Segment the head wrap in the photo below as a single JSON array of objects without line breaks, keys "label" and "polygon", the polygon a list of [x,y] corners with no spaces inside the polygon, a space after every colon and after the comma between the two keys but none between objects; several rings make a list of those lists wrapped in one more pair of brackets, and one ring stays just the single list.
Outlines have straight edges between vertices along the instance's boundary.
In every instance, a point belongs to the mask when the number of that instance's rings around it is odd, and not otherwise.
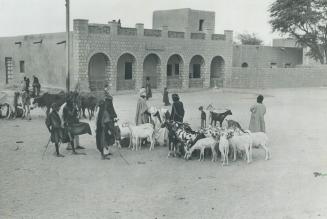
[{"label": "head wrap", "polygon": [[178,101],[180,99],[178,94],[174,93],[173,95],[172,93],[172,97],[173,101]]},{"label": "head wrap", "polygon": [[146,92],[145,88],[141,88],[139,92],[139,93],[141,97],[145,97],[146,96]]},{"label": "head wrap", "polygon": [[56,103],[52,103],[51,108],[54,110],[59,108],[58,104]]}]

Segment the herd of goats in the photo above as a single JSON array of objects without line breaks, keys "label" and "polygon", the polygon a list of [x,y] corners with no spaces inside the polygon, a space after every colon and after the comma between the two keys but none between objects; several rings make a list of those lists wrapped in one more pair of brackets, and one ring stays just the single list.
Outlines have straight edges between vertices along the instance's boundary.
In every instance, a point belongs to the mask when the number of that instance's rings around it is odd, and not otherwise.
[{"label": "herd of goats", "polygon": [[[169,152],[168,157],[183,157],[187,160],[190,159],[194,151],[200,151],[200,157],[199,161],[204,160],[204,153],[206,148],[211,151],[213,162],[217,161],[218,155],[220,152],[222,165],[228,165],[228,160],[229,156],[233,156],[234,162],[238,155],[249,163],[252,161],[252,148],[262,148],[265,152],[265,160],[271,159],[271,153],[269,149],[267,133],[261,132],[252,133],[248,130],[243,130],[237,121],[225,119],[227,116],[232,114],[231,109],[221,113],[216,112],[212,106],[207,108],[210,113],[211,125],[205,128],[194,130],[186,123],[177,122],[170,119],[170,113],[168,109],[151,106],[148,111],[151,115],[150,123],[143,124],[136,126],[129,123],[118,124],[118,120],[115,124],[115,132],[116,144],[119,148],[123,145],[122,142],[127,142],[129,148],[133,150],[138,150],[144,142],[150,142],[150,150],[154,150],[154,145],[167,146],[168,144]],[[67,95],[74,96],[74,103],[79,111],[79,116],[86,118],[85,111],[87,109],[89,116],[89,121],[96,114],[98,98],[89,93],[70,92],[69,94],[62,92],[55,94],[45,93],[40,96],[31,99],[30,103],[27,107],[19,92],[16,92],[12,95],[8,95],[0,100],[0,117],[9,119],[13,119],[19,117],[31,119],[29,110],[37,107],[46,108],[46,115],[50,114],[51,104],[56,103],[60,106],[64,105],[66,101]],[[91,127],[95,127],[96,124],[90,123]],[[224,120],[226,125],[223,125]],[[216,122],[219,122],[217,127]]]}]

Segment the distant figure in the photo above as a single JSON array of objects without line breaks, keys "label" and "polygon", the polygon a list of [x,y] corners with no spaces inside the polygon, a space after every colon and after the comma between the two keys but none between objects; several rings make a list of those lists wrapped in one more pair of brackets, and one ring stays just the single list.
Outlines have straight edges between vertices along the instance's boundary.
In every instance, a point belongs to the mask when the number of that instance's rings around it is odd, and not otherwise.
[{"label": "distant figure", "polygon": [[185,113],[183,105],[184,104],[180,101],[178,100],[180,99],[178,95],[179,94],[172,94],[173,104],[172,103],[171,119],[174,121],[179,122],[183,122],[184,115]]},{"label": "distant figure", "polygon": [[146,100],[147,100],[152,97],[152,93],[151,88],[150,78],[148,77],[146,77],[146,83],[145,87],[146,91]]},{"label": "distant figure", "polygon": [[19,93],[26,91],[26,78],[25,76],[22,82],[21,80]]},{"label": "distant figure", "polygon": [[30,80],[28,77],[25,77],[24,76],[26,85],[25,90],[27,92],[29,92]]},{"label": "distant figure", "polygon": [[250,108],[251,114],[252,112],[249,126],[249,130],[252,132],[265,132],[265,125],[264,116],[266,112],[266,108],[264,104],[262,103],[264,98],[261,94],[257,98],[257,103]]},{"label": "distant figure", "polygon": [[39,82],[39,80],[34,74],[33,77],[33,85],[32,83],[33,89],[33,95],[34,97],[38,97],[40,93],[40,90],[41,86]]},{"label": "distant figure", "polygon": [[60,117],[58,113],[60,107],[55,103],[53,103],[52,106],[52,111],[47,117],[45,122],[48,129],[51,134],[51,142],[55,144],[56,152],[56,156],[59,157],[64,157],[64,155],[60,154],[59,149],[59,145],[62,141],[63,143],[63,130]]},{"label": "distant figure", "polygon": [[168,97],[169,94],[167,88],[166,87],[164,88],[163,99],[164,105],[167,106],[171,105],[169,101],[169,95]]},{"label": "distant figure", "polygon": [[135,120],[135,124],[137,125],[144,124],[149,122],[150,116],[151,115],[148,111],[148,106],[146,102],[146,92],[145,88],[141,88],[140,91],[140,96],[137,102],[137,106]]},{"label": "distant figure", "polygon": [[206,114],[203,109],[203,106],[200,106],[199,109],[201,112],[201,128],[206,128]]}]

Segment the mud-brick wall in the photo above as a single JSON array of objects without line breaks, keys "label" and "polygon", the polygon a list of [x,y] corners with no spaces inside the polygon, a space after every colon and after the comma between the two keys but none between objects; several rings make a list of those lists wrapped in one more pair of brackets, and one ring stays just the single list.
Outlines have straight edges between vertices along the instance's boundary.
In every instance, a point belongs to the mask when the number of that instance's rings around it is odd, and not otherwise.
[{"label": "mud-brick wall", "polygon": [[287,68],[241,68],[233,67],[232,70],[231,83],[226,85],[227,87],[238,88],[281,88],[304,87],[312,87],[327,86],[327,66],[321,66],[319,67],[309,67]]},{"label": "mud-brick wall", "polygon": [[[0,38],[0,81],[1,85],[5,86],[6,71],[5,66],[5,57],[11,57],[13,61],[13,79],[9,81],[8,85],[18,85],[23,78],[25,76],[29,77],[32,83],[32,76],[35,75],[38,77],[42,87],[52,87],[65,88],[66,80],[66,44],[62,41],[66,40],[66,33],[53,33],[49,34],[39,34],[22,36],[12,37]],[[25,72],[20,72],[20,61],[24,61]]]}]

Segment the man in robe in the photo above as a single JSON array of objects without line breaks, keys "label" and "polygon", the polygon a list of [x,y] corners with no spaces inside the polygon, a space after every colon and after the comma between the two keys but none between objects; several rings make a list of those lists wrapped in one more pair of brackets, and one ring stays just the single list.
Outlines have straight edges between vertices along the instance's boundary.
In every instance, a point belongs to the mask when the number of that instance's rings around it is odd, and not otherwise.
[{"label": "man in robe", "polygon": [[139,95],[140,95],[139,100],[138,98],[137,104],[135,120],[135,124],[138,125],[142,124],[149,123],[150,115],[151,115],[148,111],[149,108],[146,102],[146,92],[145,88],[141,88]]},{"label": "man in robe", "polygon": [[52,112],[50,113],[46,119],[46,122],[45,122],[48,129],[51,134],[50,141],[55,144],[56,152],[56,156],[59,157],[64,157],[64,155],[60,154],[59,149],[59,145],[62,141],[63,143],[63,130],[60,117],[58,113],[59,109],[59,108],[58,104],[54,103],[52,105]]},{"label": "man in robe", "polygon": [[72,96],[71,96],[67,98],[66,104],[63,109],[63,119],[65,128],[68,132],[70,136],[71,139],[73,139],[71,145],[68,145],[67,150],[68,150],[72,149],[74,154],[76,154],[75,149],[85,149],[85,148],[79,145],[79,135],[87,133],[91,134],[91,131],[89,126],[88,123],[80,123],[78,117],[78,109],[74,105]]},{"label": "man in robe", "polygon": [[249,130],[252,132],[265,132],[265,123],[264,116],[266,112],[266,108],[264,104],[262,103],[264,98],[261,94],[257,98],[257,103],[250,107],[251,115],[251,117],[249,126]]},{"label": "man in robe", "polygon": [[173,102],[172,106],[171,117],[172,120],[178,122],[183,122],[183,120],[185,112],[183,105],[183,103],[181,102],[179,97],[178,94],[172,94],[172,98]]},{"label": "man in robe", "polygon": [[99,105],[99,111],[96,120],[96,141],[97,149],[100,151],[101,155],[101,159],[110,159],[109,157],[110,153],[109,153],[105,155],[104,152],[104,148],[109,149],[109,146],[113,145],[115,142],[115,129],[114,124],[117,119],[117,115],[114,108],[113,103],[113,99],[109,92],[108,86],[105,86],[104,92],[105,94],[105,99],[100,102]]},{"label": "man in robe", "polygon": [[32,83],[33,89],[33,95],[34,97],[38,97],[40,93],[40,90],[41,86],[39,82],[39,80],[34,74],[33,77],[33,85]]},{"label": "man in robe", "polygon": [[152,93],[151,88],[150,78],[148,77],[146,77],[146,83],[145,87],[146,91],[146,100],[147,100],[152,97]]}]

